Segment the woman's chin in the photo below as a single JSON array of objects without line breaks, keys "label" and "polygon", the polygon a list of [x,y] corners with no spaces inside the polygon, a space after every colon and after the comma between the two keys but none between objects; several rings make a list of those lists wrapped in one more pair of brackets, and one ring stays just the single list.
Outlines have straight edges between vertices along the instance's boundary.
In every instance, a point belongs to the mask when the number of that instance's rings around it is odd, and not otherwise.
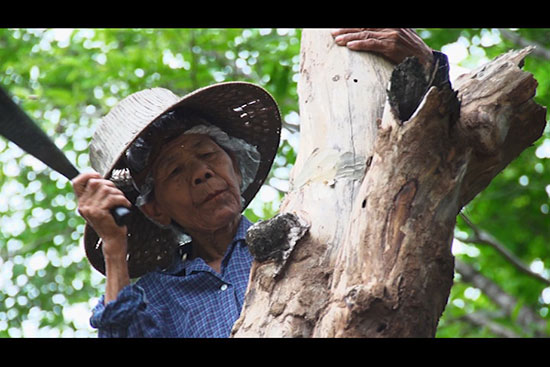
[{"label": "woman's chin", "polygon": [[218,207],[211,211],[200,216],[196,222],[201,230],[209,231],[213,231],[224,228],[232,224],[237,221],[240,217],[241,211],[239,207],[221,206],[223,207]]}]

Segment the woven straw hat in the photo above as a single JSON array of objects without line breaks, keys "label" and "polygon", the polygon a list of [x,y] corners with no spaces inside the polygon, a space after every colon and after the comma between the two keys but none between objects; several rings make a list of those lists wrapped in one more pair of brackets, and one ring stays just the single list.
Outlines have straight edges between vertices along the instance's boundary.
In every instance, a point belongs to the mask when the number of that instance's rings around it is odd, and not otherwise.
[{"label": "woven straw hat", "polygon": [[[231,136],[239,138],[256,147],[261,155],[261,160],[255,179],[242,194],[245,200],[243,210],[247,207],[267,177],[278,149],[281,127],[281,119],[278,107],[272,96],[264,89],[256,85],[243,82],[225,82],[199,89],[183,97],[179,97],[167,89],[157,88],[143,90],[130,95],[119,102],[100,122],[90,144],[90,159],[93,169],[104,177],[112,180],[126,195],[130,201],[134,202],[137,193],[129,181],[124,156],[127,149],[150,124],[163,114],[178,109],[183,109],[200,114]],[[162,229],[148,219],[135,205],[127,222],[128,232],[128,264],[130,277],[135,278],[153,270],[165,268],[170,264],[174,252],[179,245],[179,240],[171,229]],[[86,225],[84,236],[84,244],[87,257],[94,268],[105,275],[105,268],[100,239],[91,226]]]}]

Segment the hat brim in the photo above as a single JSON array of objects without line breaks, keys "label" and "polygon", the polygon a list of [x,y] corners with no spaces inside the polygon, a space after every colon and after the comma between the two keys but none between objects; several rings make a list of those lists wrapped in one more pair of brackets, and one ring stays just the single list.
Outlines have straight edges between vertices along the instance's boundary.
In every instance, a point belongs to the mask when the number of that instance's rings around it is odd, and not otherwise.
[{"label": "hat brim", "polygon": [[[183,97],[160,111],[147,123],[135,130],[130,138],[125,138],[123,144],[118,144],[118,150],[109,154],[114,158],[106,165],[104,161],[94,164],[91,153],[92,166],[105,177],[109,179],[114,169],[125,168],[124,159],[125,150],[160,116],[171,111],[183,109],[202,115],[211,123],[217,126],[231,136],[239,138],[256,147],[261,155],[261,160],[255,178],[242,194],[244,199],[243,210],[249,205],[267,178],[279,146],[281,129],[281,118],[279,109],[275,100],[266,90],[254,84],[243,82],[225,82],[199,89]],[[177,237],[170,229],[162,229],[148,219],[137,207],[133,207],[128,222],[128,263],[130,278],[136,278],[148,272],[167,267],[173,259],[173,255],[179,244]],[[99,237],[90,225],[85,225],[84,242],[86,254],[92,266],[101,273],[105,275],[105,266]],[[93,138],[97,141],[109,141],[109,132],[101,137],[101,125]]]}]

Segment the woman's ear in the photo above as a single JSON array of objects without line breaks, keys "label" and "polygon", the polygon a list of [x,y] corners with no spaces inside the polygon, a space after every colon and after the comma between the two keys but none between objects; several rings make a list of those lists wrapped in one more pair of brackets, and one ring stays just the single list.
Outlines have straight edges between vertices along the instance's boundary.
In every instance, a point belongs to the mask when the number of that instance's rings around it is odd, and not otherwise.
[{"label": "woman's ear", "polygon": [[145,215],[150,219],[156,223],[162,226],[167,226],[171,223],[171,218],[166,214],[158,204],[154,198],[141,206],[140,208]]}]

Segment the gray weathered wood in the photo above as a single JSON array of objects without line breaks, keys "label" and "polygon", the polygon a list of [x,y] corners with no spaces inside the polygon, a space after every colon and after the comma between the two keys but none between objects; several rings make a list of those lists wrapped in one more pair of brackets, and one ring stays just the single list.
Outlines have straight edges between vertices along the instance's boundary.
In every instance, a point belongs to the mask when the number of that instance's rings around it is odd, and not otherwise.
[{"label": "gray weathered wood", "polygon": [[523,150],[541,135],[545,124],[545,109],[532,102],[537,83],[531,75],[520,70],[517,66],[530,50],[506,54],[481,70],[461,77],[457,82],[462,107],[457,121],[456,95],[447,87],[430,89],[417,110],[408,121],[399,121],[386,102],[386,92],[393,67],[378,56],[350,51],[334,44],[328,30],[303,30],[301,76],[299,84],[301,132],[299,153],[291,177],[291,187],[281,207],[281,212],[292,212],[310,224],[309,233],[297,243],[282,273],[275,277],[276,263],[268,261],[254,263],[242,313],[231,332],[234,337],[434,337],[439,318],[445,307],[453,279],[454,261],[450,248],[456,216],[462,207],[489,183],[492,178]]}]

